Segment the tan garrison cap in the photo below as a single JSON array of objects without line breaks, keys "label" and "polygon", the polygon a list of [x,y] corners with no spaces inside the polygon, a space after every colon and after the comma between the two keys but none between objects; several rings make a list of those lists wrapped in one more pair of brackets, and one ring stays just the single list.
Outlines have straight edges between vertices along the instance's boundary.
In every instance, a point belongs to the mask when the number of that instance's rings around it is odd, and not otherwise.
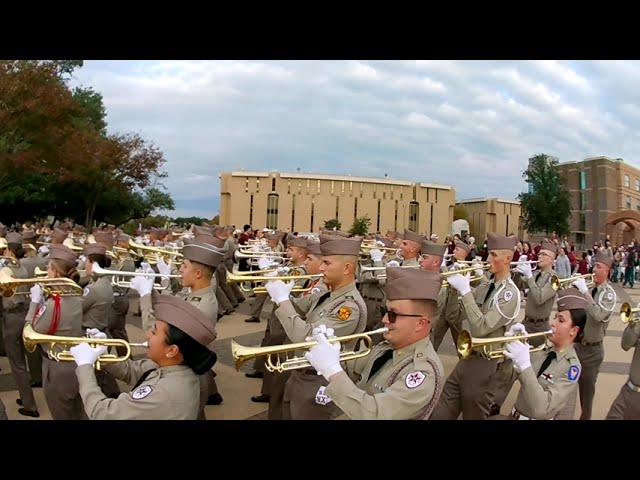
[{"label": "tan garrison cap", "polygon": [[610,257],[604,253],[600,252],[598,252],[595,256],[595,260],[593,261],[598,262],[607,265],[607,266],[612,267],[613,259],[614,258]]},{"label": "tan garrison cap", "polygon": [[183,248],[183,254],[184,258],[194,262],[197,262],[211,267],[216,268],[224,257],[224,253],[214,246],[210,244],[196,241],[185,241],[185,244]]},{"label": "tan garrison cap", "polygon": [[213,326],[210,321],[203,312],[193,305],[179,297],[171,295],[152,295],[154,315],[157,319],[165,322],[181,330],[186,334],[202,345],[207,346],[213,342],[216,338],[216,333]]},{"label": "tan garrison cap", "polygon": [[432,300],[437,301],[442,284],[443,277],[440,273],[430,272],[417,268],[386,267],[386,283],[385,287],[386,297],[389,300],[402,300],[406,299],[417,300]]},{"label": "tan garrison cap", "polygon": [[340,255],[359,256],[362,239],[356,239],[339,237],[334,235],[320,235],[320,249],[323,256]]},{"label": "tan garrison cap", "polygon": [[557,255],[557,246],[554,244],[548,241],[543,241],[541,244],[541,250],[545,250],[554,255],[554,256]]},{"label": "tan garrison cap", "polygon": [[455,244],[455,246],[460,248],[464,250],[468,253],[471,251],[471,246],[468,244],[464,242],[460,241],[456,241]]},{"label": "tan garrison cap", "polygon": [[[194,241],[207,244],[212,245],[218,248],[224,248],[225,240],[210,234],[203,233],[199,233],[194,235]],[[187,241],[185,238],[185,242]]]},{"label": "tan garrison cap", "polygon": [[14,232],[9,232],[6,237],[6,240],[8,244],[14,243],[17,244],[22,244],[23,242],[23,238],[21,234]]},{"label": "tan garrison cap", "polygon": [[406,229],[405,228],[403,236],[403,240],[413,241],[419,244],[422,244],[424,237],[410,230]]},{"label": "tan garrison cap", "polygon": [[7,233],[7,227],[5,225],[1,225],[0,228],[0,237],[6,237]]},{"label": "tan garrison cap", "polygon": [[488,235],[487,243],[487,247],[489,251],[494,250],[513,250],[517,243],[517,238],[514,236],[510,236],[508,237],[491,232]]},{"label": "tan garrison cap", "polygon": [[111,249],[114,244],[114,240],[112,232],[99,231],[94,233],[94,237],[97,243],[104,245],[107,249]]},{"label": "tan garrison cap", "polygon": [[447,245],[443,244],[438,244],[424,239],[421,243],[422,247],[420,253],[423,255],[427,254],[437,256],[443,257],[446,252]]},{"label": "tan garrison cap", "polygon": [[76,254],[68,247],[64,245],[56,244],[50,246],[49,253],[49,259],[61,260],[70,264],[75,265],[77,260]]},{"label": "tan garrison cap", "polygon": [[287,239],[287,245],[290,246],[302,248],[306,248],[308,244],[308,243],[307,239],[303,237],[299,237],[291,235]]},{"label": "tan garrison cap", "polygon": [[279,234],[275,233],[271,233],[266,235],[267,240],[274,241],[280,241],[281,238]]},{"label": "tan garrison cap", "polygon": [[85,244],[83,247],[83,253],[86,257],[87,256],[94,254],[102,255],[106,255],[106,250],[107,250],[105,246],[99,243],[94,243],[92,244]]},{"label": "tan garrison cap", "polygon": [[384,245],[384,247],[390,248],[394,247],[394,242],[393,240],[380,237],[376,237],[376,242],[382,242]]},{"label": "tan garrison cap", "polygon": [[209,228],[201,226],[194,226],[194,234],[202,234],[204,233],[213,235],[214,233],[214,228]]},{"label": "tan garrison cap", "polygon": [[558,311],[565,311],[575,309],[587,309],[587,300],[583,294],[575,287],[571,287],[569,288],[563,289],[558,292],[557,307]]},{"label": "tan garrison cap", "polygon": [[126,242],[128,243],[132,238],[132,237],[126,234],[122,233],[118,236],[117,240],[120,242]]},{"label": "tan garrison cap", "polygon": [[311,254],[319,256],[322,256],[322,254],[320,246],[320,242],[310,241],[307,244],[306,248],[307,254]]},{"label": "tan garrison cap", "polygon": [[61,243],[68,237],[68,233],[67,232],[56,227],[53,231],[51,236],[53,240],[57,240],[56,241]]}]

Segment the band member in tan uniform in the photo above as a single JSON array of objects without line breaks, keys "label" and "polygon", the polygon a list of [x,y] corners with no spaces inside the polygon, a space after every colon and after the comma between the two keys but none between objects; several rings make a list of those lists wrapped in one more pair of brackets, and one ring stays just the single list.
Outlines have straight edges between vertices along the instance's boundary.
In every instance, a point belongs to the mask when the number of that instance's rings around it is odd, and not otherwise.
[{"label": "band member in tan uniform", "polygon": [[[251,305],[251,308],[249,313],[250,317],[244,322],[255,323],[260,322],[260,316],[265,302],[268,297],[268,293],[255,294],[255,298]],[[284,250],[282,245],[280,242],[280,236],[276,234],[268,234],[267,239],[268,245],[271,251],[278,252],[283,252]],[[256,370],[260,372],[260,364],[256,363]]]},{"label": "band member in tan uniform", "polygon": [[375,346],[369,355],[346,363],[344,371],[340,361],[340,342],[329,343],[327,339],[332,333],[322,324],[313,337],[318,343],[305,354],[305,358],[329,383],[324,393],[331,400],[350,418],[356,420],[421,420],[429,417],[441,393],[444,382],[444,368],[429,339],[430,328],[437,312],[437,300],[442,284],[442,274],[427,271],[392,267],[386,269],[387,279],[385,287],[386,299],[386,313],[382,322],[389,331],[384,334],[384,341]]},{"label": "band member in tan uniform", "polygon": [[420,267],[420,258],[423,241],[425,238],[415,232],[405,229],[403,237],[399,248],[402,259],[401,266],[411,266]]},{"label": "band member in tan uniform", "polygon": [[[325,277],[324,283],[329,287],[330,291],[294,299],[290,299],[290,292],[294,286],[293,282],[284,283],[280,280],[266,282],[266,287],[272,300],[278,307],[275,312],[287,335],[287,343],[304,342],[306,338],[312,335],[313,329],[321,324],[333,329],[337,336],[348,335],[365,331],[367,315],[366,307],[355,283],[356,269],[362,240],[353,238],[340,238],[334,235],[320,235],[320,246],[323,257],[323,265],[319,268]],[[282,410],[282,419],[330,419],[339,416],[342,412],[334,403],[326,399],[324,391],[328,382],[314,369],[310,367],[305,369],[291,371],[285,387]],[[353,349],[356,342],[350,342],[344,347]],[[302,357],[305,352],[295,352],[296,356]]]},{"label": "band member in tan uniform", "polygon": [[[511,279],[510,266],[516,241],[514,236],[508,237],[489,232],[488,242],[490,270],[493,275],[491,280],[480,284],[472,294],[470,283],[470,275],[454,274],[447,276],[448,283],[460,293],[467,317],[462,327],[476,338],[502,337],[511,324],[515,323],[520,310],[520,291]],[[512,366],[510,360],[485,358],[475,350],[470,357],[459,361],[446,381],[442,395],[431,417],[432,420],[448,419],[456,420],[462,412],[463,419],[485,419],[490,415],[495,393],[511,375]]]},{"label": "band member in tan uniform", "polygon": [[[32,388],[26,361],[26,353],[22,338],[22,334],[29,305],[29,297],[23,294],[30,291],[26,284],[16,288],[14,295],[10,297],[2,297],[2,304],[4,312],[2,319],[3,328],[2,333],[5,347],[13,379],[17,387],[20,398],[15,401],[23,407],[18,410],[22,416],[40,417]],[[8,246],[3,256],[11,258],[18,264],[24,253],[22,235],[11,231],[7,236]],[[2,273],[16,279],[29,279],[27,270],[22,266],[16,267],[13,263],[9,263],[2,269]]]},{"label": "band member in tan uniform", "polygon": [[[522,420],[548,420],[556,418],[570,398],[576,394],[581,369],[581,365],[574,347],[575,343],[580,341],[586,321],[586,313],[587,299],[576,288],[568,288],[559,293],[557,302],[558,308],[555,318],[551,322],[550,329],[554,332],[548,338],[550,345],[544,351],[531,353],[529,345],[520,341],[506,342],[505,355],[512,360],[515,375],[520,383],[520,391],[510,415],[498,417]],[[511,326],[506,336],[539,332],[527,332],[523,323],[518,323]]]},{"label": "band member in tan uniform", "polygon": [[[130,306],[129,289],[125,287],[113,286],[113,305],[108,326],[108,331],[113,338],[127,340],[129,339],[126,329],[126,319]],[[119,271],[130,272],[134,272],[136,269],[135,261],[128,249],[129,242],[131,237],[125,234],[120,234],[117,239],[117,246],[128,251],[120,251],[117,253],[118,259],[117,263],[112,263],[110,269]],[[124,347],[116,347],[117,352],[120,356],[125,353]]]},{"label": "band member in tan uniform", "polygon": [[614,400],[607,415],[606,420],[640,420],[640,351],[638,348],[640,345],[640,322],[637,318],[630,321],[623,333],[621,341],[621,346],[624,351],[628,351],[634,347],[634,352],[629,372],[629,377]]},{"label": "band member in tan uniform", "polygon": [[[307,248],[306,246],[307,257],[304,263],[305,270],[308,275],[317,275],[321,274],[320,268],[322,264],[322,254],[319,241],[312,241],[307,238]],[[318,278],[312,281],[308,286],[310,290],[301,293],[300,296],[309,296],[316,293],[323,293],[329,290],[324,282],[324,277]]]},{"label": "band member in tan uniform", "polygon": [[[216,362],[217,356],[207,346],[214,341],[216,334],[210,321],[202,311],[190,303],[171,295],[154,295],[153,314],[155,321],[153,327],[147,331],[147,359],[107,364],[103,366],[117,378],[131,385],[131,391],[122,393],[115,399],[107,398],[98,387],[94,373],[94,364],[105,351],[105,347],[91,347],[86,342],[70,348],[75,360],[75,370],[88,417],[92,420],[196,420],[200,409],[200,386],[198,377],[209,371]],[[105,338],[104,333],[92,331],[94,338]]]},{"label": "band member in tan uniform", "polygon": [[[70,337],[85,337],[83,327],[82,296],[59,296],[53,295],[45,300],[40,285],[36,284],[31,289],[31,303],[26,318],[26,324],[32,324],[32,328],[37,332],[43,334]],[[44,352],[42,374],[44,395],[53,420],[80,420],[87,419],[79,392],[78,381],[75,374],[75,366],[73,362],[57,361],[48,355],[51,344],[40,344]],[[51,245],[49,253],[49,260],[47,271],[47,278],[70,278],[76,282],[80,279],[76,267],[77,258],[74,252],[64,245]],[[66,349],[65,345],[57,345],[52,348],[57,354]]]},{"label": "band member in tan uniform", "polygon": [[575,345],[582,367],[582,371],[579,381],[579,393],[581,409],[580,420],[591,420],[592,410],[597,377],[604,358],[603,340],[617,300],[616,292],[611,286],[608,281],[612,267],[613,259],[604,253],[598,252],[595,256],[595,265],[593,271],[593,278],[595,285],[590,293],[584,278],[576,279],[572,284],[587,296],[587,321],[582,342]]}]

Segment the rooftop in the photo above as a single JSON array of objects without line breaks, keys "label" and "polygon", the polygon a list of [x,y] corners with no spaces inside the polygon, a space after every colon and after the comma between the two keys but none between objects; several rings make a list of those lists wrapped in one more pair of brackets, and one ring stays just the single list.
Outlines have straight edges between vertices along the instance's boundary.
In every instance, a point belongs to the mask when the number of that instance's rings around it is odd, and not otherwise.
[{"label": "rooftop", "polygon": [[491,200],[495,200],[502,203],[507,203],[519,205],[520,203],[519,201],[512,199],[506,199],[494,197],[481,197],[483,198],[477,197],[479,198],[464,199],[456,200],[456,204],[461,203],[476,203],[483,202]]}]

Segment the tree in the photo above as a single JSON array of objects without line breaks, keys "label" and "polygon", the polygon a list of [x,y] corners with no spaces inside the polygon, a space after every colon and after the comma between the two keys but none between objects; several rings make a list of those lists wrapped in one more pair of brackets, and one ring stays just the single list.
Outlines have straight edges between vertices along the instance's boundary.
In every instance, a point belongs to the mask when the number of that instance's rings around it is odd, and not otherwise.
[{"label": "tree", "polygon": [[371,225],[371,221],[367,214],[363,216],[356,218],[351,228],[348,233],[352,236],[363,236],[367,234],[370,226]]},{"label": "tree", "polygon": [[[211,223],[215,225],[219,225],[220,221],[219,215],[215,215],[211,221]],[[200,223],[199,225],[201,225]]]},{"label": "tree", "polygon": [[558,160],[545,154],[537,154],[531,159],[528,169],[523,172],[523,177],[530,187],[528,193],[521,193],[517,198],[521,204],[524,227],[528,232],[543,232],[547,235],[554,231],[561,235],[569,234],[569,221],[571,209],[570,198],[566,180],[561,173],[558,164]]},{"label": "tree", "polygon": [[324,228],[328,230],[333,230],[335,227],[335,230],[341,230],[342,226],[341,222],[336,218],[325,221],[324,226]]},{"label": "tree", "polygon": [[454,206],[453,220],[455,221],[460,219],[469,221],[469,218],[468,213],[463,205],[459,204]]}]

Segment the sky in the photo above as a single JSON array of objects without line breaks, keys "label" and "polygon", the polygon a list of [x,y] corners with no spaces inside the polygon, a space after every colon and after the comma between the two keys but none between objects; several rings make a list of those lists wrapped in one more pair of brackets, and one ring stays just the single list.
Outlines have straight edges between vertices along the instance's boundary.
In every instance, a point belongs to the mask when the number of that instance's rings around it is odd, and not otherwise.
[{"label": "sky", "polygon": [[173,217],[196,216],[210,219],[219,213],[220,193],[219,173],[237,170],[285,171],[378,177],[451,185],[456,188],[458,200],[485,196],[512,199],[527,188],[522,175],[531,156],[542,153],[558,157],[562,163],[603,155],[633,164],[640,149],[640,130],[634,128],[640,119],[640,62],[636,61],[247,61],[126,61],[87,61],[75,74],[70,85],[90,87],[104,96],[109,133],[137,133],[161,149],[167,161],[164,168],[170,176],[162,181],[176,203],[176,210],[165,213]]}]

